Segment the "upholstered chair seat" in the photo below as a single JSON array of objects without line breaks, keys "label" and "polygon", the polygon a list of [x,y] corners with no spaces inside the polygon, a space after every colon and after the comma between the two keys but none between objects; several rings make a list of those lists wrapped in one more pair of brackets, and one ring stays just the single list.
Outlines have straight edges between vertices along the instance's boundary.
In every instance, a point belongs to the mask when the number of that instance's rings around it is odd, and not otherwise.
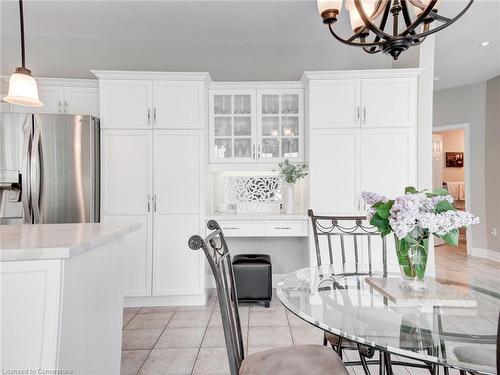
[{"label": "upholstered chair seat", "polygon": [[279,348],[258,352],[247,357],[243,361],[239,371],[239,375],[262,375],[266,374],[273,375],[347,375],[348,373],[340,357],[324,346],[320,345],[299,345]]}]

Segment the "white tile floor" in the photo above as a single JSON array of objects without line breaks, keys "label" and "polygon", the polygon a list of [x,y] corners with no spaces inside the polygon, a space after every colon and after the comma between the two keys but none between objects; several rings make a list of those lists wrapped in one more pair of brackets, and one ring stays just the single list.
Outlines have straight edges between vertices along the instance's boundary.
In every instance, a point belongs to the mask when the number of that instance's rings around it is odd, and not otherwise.
[{"label": "white tile floor", "polygon": [[[124,309],[124,321],[122,353],[122,375],[166,375],[170,374],[183,375],[192,374],[215,375],[229,374],[229,370],[219,308],[216,304],[215,296],[211,296],[207,305],[200,307],[175,307],[129,308]],[[249,354],[274,347],[298,344],[322,344],[323,332],[287,312],[278,300],[274,298],[269,309],[256,305],[244,305],[240,307],[240,312],[245,350]],[[449,277],[456,276],[457,281],[468,281],[472,278],[482,277],[485,282],[492,282],[499,269],[499,264],[481,259],[474,259],[464,256],[463,249],[437,248],[437,274]],[[428,370],[403,367],[393,367],[396,375],[428,375]],[[361,367],[348,368],[349,374],[364,375]],[[351,351],[346,353],[347,360],[355,360],[358,353]],[[378,373],[376,366],[371,366],[372,374]],[[450,371],[452,375],[459,374],[455,371]]]}]

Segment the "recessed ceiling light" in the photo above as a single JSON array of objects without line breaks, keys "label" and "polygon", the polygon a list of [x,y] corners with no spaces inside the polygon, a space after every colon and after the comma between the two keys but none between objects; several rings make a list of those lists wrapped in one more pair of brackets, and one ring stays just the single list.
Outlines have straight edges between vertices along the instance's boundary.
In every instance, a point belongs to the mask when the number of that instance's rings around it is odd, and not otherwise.
[{"label": "recessed ceiling light", "polygon": [[491,41],[484,41],[480,43],[479,46],[483,47],[487,46],[491,44]]}]

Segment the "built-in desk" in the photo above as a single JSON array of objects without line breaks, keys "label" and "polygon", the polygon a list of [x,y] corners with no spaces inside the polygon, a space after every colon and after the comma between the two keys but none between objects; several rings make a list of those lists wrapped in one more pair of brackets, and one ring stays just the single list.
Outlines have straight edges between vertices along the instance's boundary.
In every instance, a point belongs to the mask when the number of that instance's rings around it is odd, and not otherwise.
[{"label": "built-in desk", "polygon": [[304,214],[222,214],[216,213],[207,215],[208,220],[213,219],[218,222],[226,237],[308,237],[308,216]]}]

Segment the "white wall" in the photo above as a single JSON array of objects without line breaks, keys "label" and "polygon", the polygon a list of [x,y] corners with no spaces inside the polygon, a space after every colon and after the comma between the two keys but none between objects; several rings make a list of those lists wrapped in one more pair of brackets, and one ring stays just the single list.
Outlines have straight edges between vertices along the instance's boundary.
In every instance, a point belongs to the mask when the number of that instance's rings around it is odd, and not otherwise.
[{"label": "white wall", "polygon": [[485,151],[486,173],[486,198],[488,203],[486,207],[487,229],[487,249],[500,252],[500,233],[495,237],[490,233],[492,228],[496,228],[498,233],[500,229],[500,144],[500,75],[495,78],[487,81],[486,118],[486,129],[485,136],[486,140]]},{"label": "white wall", "polygon": [[485,189],[485,148],[486,108],[486,83],[483,82],[434,92],[433,126],[440,126],[461,123],[470,123],[470,170],[471,183],[470,190],[470,203],[471,211],[481,219],[481,223],[472,227],[472,246],[475,248],[487,249],[487,225]]}]

